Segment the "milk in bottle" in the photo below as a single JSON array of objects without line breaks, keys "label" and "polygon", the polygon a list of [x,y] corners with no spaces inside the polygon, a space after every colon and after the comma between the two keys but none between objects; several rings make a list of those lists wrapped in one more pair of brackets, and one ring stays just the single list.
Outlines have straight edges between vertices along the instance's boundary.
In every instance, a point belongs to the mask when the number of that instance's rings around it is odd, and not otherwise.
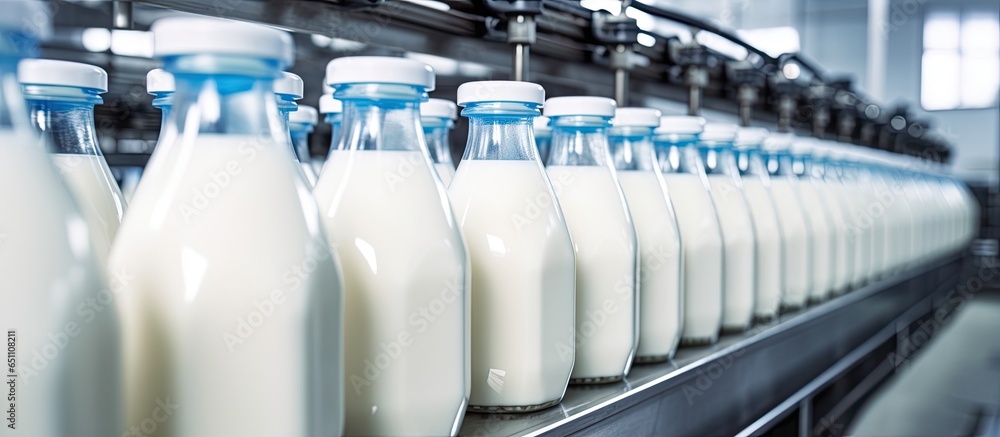
[{"label": "milk in bottle", "polygon": [[[339,139],[341,129],[342,113],[342,103],[334,98],[331,90],[331,94],[323,94],[319,100],[319,111],[323,116],[326,123],[330,125],[331,137],[328,154],[336,149]],[[320,175],[326,161],[326,157],[314,158],[314,167],[317,175]]]},{"label": "milk in bottle", "polygon": [[613,162],[634,223],[640,250],[639,308],[639,341],[636,352],[636,362],[659,362],[673,357],[680,340],[680,331],[683,319],[682,254],[680,235],[674,210],[653,149],[652,132],[659,125],[660,111],[649,108],[618,108],[612,121],[613,126],[609,133],[609,142]]},{"label": "milk in bottle", "polygon": [[186,17],[161,19],[152,25],[156,55],[175,79],[176,88],[166,128],[111,251],[108,271],[129,275],[115,301],[121,311],[125,355],[126,427],[138,426],[166,404],[179,406],[157,424],[154,436],[235,435],[336,435],[342,431],[342,317],[340,276],[307,185],[299,178],[273,94],[273,81],[293,59],[292,39],[283,31],[236,21]]},{"label": "milk in bottle", "polygon": [[[290,113],[298,111],[298,106],[296,100],[302,99],[304,92],[304,85],[302,79],[293,73],[283,72],[281,77],[277,78],[274,82],[274,92],[277,99],[278,110],[283,122],[283,128],[288,134],[288,139],[287,143],[291,146],[292,158],[297,164],[299,174],[310,187],[315,186],[317,177],[310,165],[306,165],[309,161],[302,161],[296,149],[295,142],[291,133],[291,127],[289,121],[290,117]],[[308,156],[308,149],[304,153]]]},{"label": "milk in bottle", "polygon": [[549,117],[552,130],[551,150],[546,169],[565,217],[576,255],[576,333],[574,338],[576,355],[571,381],[579,383],[600,383],[621,380],[629,371],[638,340],[637,299],[638,250],[635,229],[609,154],[607,134],[616,106],[614,100],[600,97],[556,97],[545,101],[544,114]]},{"label": "milk in bottle", "polygon": [[3,423],[0,435],[42,437],[104,437],[121,434],[120,351],[118,318],[116,308],[98,302],[108,302],[131,272],[114,271],[107,286],[92,250],[88,224],[73,200],[73,196],[51,162],[29,120],[26,103],[17,82],[17,62],[23,56],[33,54],[37,43],[33,34],[23,34],[25,17],[47,17],[48,10],[42,2],[5,2],[0,27],[0,87],[0,265],[0,315],[7,344],[4,369]]},{"label": "milk in bottle", "polygon": [[550,153],[551,135],[552,130],[549,124],[549,118],[545,116],[539,116],[534,119],[533,124],[533,131],[540,158],[543,165],[547,162]]},{"label": "milk in bottle", "polygon": [[714,343],[718,338],[723,311],[724,269],[723,242],[719,222],[710,193],[709,184],[696,147],[698,136],[703,130],[704,120],[699,117],[677,116],[665,116],[660,118],[660,125],[654,132],[654,145],[668,191],[674,206],[681,237],[683,254],[683,267],[684,311],[682,335],[682,344],[699,344]]},{"label": "milk in bottle", "polygon": [[461,114],[469,118],[470,132],[466,149],[449,189],[453,207],[469,250],[472,268],[472,390],[470,410],[495,412],[520,412],[536,410],[557,404],[563,397],[574,364],[575,302],[575,259],[573,245],[561,210],[538,158],[532,131],[532,122],[544,100],[544,91],[540,85],[524,82],[486,81],[465,83],[458,88],[458,105],[466,107]]},{"label": "milk in bottle", "polygon": [[470,300],[468,294],[469,269],[466,249],[444,188],[432,166],[421,129],[419,107],[435,84],[434,71],[426,64],[409,59],[385,57],[341,57],[328,63],[326,81],[344,106],[343,131],[336,149],[332,152],[314,192],[332,248],[339,256],[345,277],[345,373],[346,435],[454,435],[459,428],[469,395],[468,325]]},{"label": "milk in bottle", "polygon": [[297,162],[302,168],[303,174],[314,183],[316,175],[309,149],[309,136],[313,131],[315,126],[318,122],[318,114],[316,108],[304,105],[298,105],[298,109],[288,114],[289,120],[289,128],[293,147]]},{"label": "milk in bottle", "polygon": [[836,234],[830,223],[829,212],[812,180],[812,157],[804,146],[797,143],[792,146],[791,154],[792,171],[798,179],[794,184],[803,206],[809,229],[811,233],[811,272],[808,296],[808,301],[815,303],[823,301],[833,292],[833,271],[836,248]]},{"label": "milk in bottle", "polygon": [[49,149],[57,170],[66,182],[86,220],[90,231],[92,246],[100,267],[106,266],[108,254],[120,224],[125,208],[124,197],[98,145],[94,120],[94,105],[103,101],[99,95],[107,91],[107,74],[103,69],[90,65],[56,60],[26,59],[18,65],[18,77],[30,110],[30,119],[43,134],[44,140],[50,143]]},{"label": "milk in bottle", "polygon": [[739,128],[735,142],[735,146],[746,162],[746,167],[741,173],[743,188],[754,227],[754,233],[756,237],[756,260],[754,316],[762,321],[768,321],[775,317],[779,309],[783,279],[782,240],[774,201],[772,197],[770,178],[760,148],[762,143],[769,133],[764,128]]},{"label": "milk in bottle", "polygon": [[756,280],[756,240],[753,223],[733,149],[738,126],[730,124],[708,123],[699,137],[699,150],[710,186],[710,191],[716,210],[724,244],[724,285],[722,329],[726,331],[741,332],[749,327],[753,318]]},{"label": "milk in bottle", "polygon": [[844,159],[840,165],[842,177],[850,202],[850,217],[846,224],[855,242],[855,253],[853,269],[854,275],[852,286],[858,288],[864,285],[871,279],[874,238],[875,240],[874,222],[867,211],[870,201],[867,188],[860,184],[858,177],[857,163]]},{"label": "milk in bottle", "polygon": [[791,159],[787,135],[772,135],[765,142],[765,148],[767,163],[770,174],[772,198],[775,202],[782,237],[784,260],[784,277],[781,304],[783,308],[794,309],[802,307],[807,301],[811,282],[812,256],[812,237],[805,212],[795,185],[798,181],[791,167]]},{"label": "milk in bottle", "polygon": [[810,177],[824,205],[828,209],[831,229],[835,240],[834,245],[836,249],[832,256],[832,290],[835,295],[844,293],[849,290],[853,273],[853,250],[854,239],[849,232],[846,222],[848,218],[848,211],[845,206],[846,201],[842,197],[843,186],[836,178],[831,161],[825,154],[821,155],[816,151],[812,151],[812,156]]},{"label": "milk in bottle", "polygon": [[441,99],[430,99],[420,106],[421,120],[424,134],[434,167],[445,187],[449,185],[454,175],[454,165],[452,161],[450,149],[450,133],[457,115],[457,109],[455,103]]}]

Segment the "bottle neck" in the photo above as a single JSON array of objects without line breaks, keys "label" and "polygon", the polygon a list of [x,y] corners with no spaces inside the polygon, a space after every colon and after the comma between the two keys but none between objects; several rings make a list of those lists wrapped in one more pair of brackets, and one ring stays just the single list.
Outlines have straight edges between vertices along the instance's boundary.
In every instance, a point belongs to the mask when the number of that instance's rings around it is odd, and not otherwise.
[{"label": "bottle neck", "polygon": [[652,171],[658,169],[658,164],[652,141],[652,128],[644,127],[617,127],[611,129],[608,138],[613,163],[617,170]]},{"label": "bottle neck", "polygon": [[173,99],[173,106],[167,115],[166,130],[167,135],[176,134],[178,138],[183,138],[185,144],[198,135],[252,136],[255,146],[262,147],[269,143],[282,144],[288,142],[288,135],[277,108],[273,91],[273,79],[280,71],[276,66],[271,77],[228,74],[194,73],[171,70],[172,62],[165,62],[165,69],[174,74],[176,89]]},{"label": "bottle neck", "polygon": [[605,166],[610,165],[611,161],[608,144],[608,130],[610,126],[610,117],[588,116],[557,116],[551,118],[552,134],[550,155],[547,161],[547,166]]},{"label": "bottle neck", "polygon": [[737,164],[732,142],[720,142],[716,141],[706,142],[704,141],[699,144],[700,157],[705,166],[706,174],[722,174],[735,176],[739,176],[739,169]]},{"label": "bottle neck", "polygon": [[28,101],[31,120],[47,141],[50,152],[64,154],[101,155],[95,132],[94,107],[92,103],[69,102],[50,100],[35,100],[30,97]]},{"label": "bottle neck", "polygon": [[309,134],[313,132],[313,126],[309,124],[297,123],[289,123],[292,144],[297,159],[301,162],[305,163],[311,161],[311,156],[309,150]]},{"label": "bottle neck", "polygon": [[423,118],[422,120],[424,135],[431,158],[434,163],[444,163],[451,164],[452,162],[449,144],[450,144],[450,132],[453,125],[452,121],[447,119],[433,118]]},{"label": "bottle neck", "polygon": [[426,91],[421,87],[391,84],[350,84],[337,86],[334,97],[343,102],[342,130],[337,147],[338,150],[354,150],[425,151],[426,147],[420,123],[419,104],[426,99]]},{"label": "bottle neck", "polygon": [[697,135],[659,134],[654,136],[654,145],[661,170],[665,173],[686,173],[698,175],[703,173],[700,163],[700,157],[697,148]]},{"label": "bottle neck", "polygon": [[462,111],[462,115],[468,117],[470,125],[468,140],[462,160],[540,160],[535,144],[532,125],[534,118],[540,115],[537,104],[510,102],[481,102],[470,104]]}]

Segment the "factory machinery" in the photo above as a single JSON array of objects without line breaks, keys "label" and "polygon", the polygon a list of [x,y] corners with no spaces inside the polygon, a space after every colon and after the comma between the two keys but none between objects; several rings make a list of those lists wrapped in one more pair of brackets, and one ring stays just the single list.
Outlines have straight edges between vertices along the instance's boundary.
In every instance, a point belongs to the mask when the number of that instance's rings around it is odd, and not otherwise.
[{"label": "factory machinery", "polygon": [[[563,0],[457,0],[435,1],[329,0],[140,0],[112,2],[53,2],[55,33],[44,46],[43,56],[100,65],[110,73],[110,89],[97,113],[97,127],[109,164],[117,169],[144,166],[155,143],[160,114],[150,106],[143,77],[156,63],[140,54],[87,48],[81,35],[88,28],[112,28],[126,32],[146,30],[153,20],[176,11],[264,23],[295,32],[298,57],[294,70],[306,81],[306,102],[318,101],[324,64],[333,57],[364,54],[397,55],[418,58],[436,67],[439,87],[431,96],[454,100],[457,85],[472,80],[497,79],[529,80],[544,85],[549,96],[574,95],[613,96],[620,106],[641,106],[670,101],[690,114],[715,113],[737,118],[741,124],[843,142],[921,158],[930,167],[948,162],[953,150],[947,140],[932,133],[932,120],[915,118],[906,106],[886,107],[866,96],[849,77],[830,74],[801,54],[770,55],[707,20],[647,3],[624,1],[621,14],[585,9],[579,2]],[[995,265],[976,263],[974,255],[996,254],[993,192],[971,183],[983,207],[981,239],[970,249],[872,283],[823,303],[792,312],[740,334],[723,336],[716,345],[683,349],[668,363],[635,366],[624,382],[597,386],[570,386],[562,404],[536,413],[517,415],[467,413],[461,435],[557,435],[580,434],[623,435],[843,435],[868,394],[903,367],[952,312],[983,287],[982,272],[995,272]],[[329,144],[329,128],[320,126],[310,142],[313,154],[325,154]],[[651,17],[680,31],[671,35],[636,21],[635,16]],[[462,120],[452,138],[452,155],[460,158],[466,138]]]}]

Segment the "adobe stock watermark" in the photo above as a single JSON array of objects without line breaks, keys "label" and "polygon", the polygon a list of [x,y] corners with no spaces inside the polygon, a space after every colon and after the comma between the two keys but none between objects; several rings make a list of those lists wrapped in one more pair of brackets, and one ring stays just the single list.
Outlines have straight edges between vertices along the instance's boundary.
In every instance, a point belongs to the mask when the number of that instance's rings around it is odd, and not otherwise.
[{"label": "adobe stock watermark", "polygon": [[161,425],[170,419],[180,407],[178,404],[172,402],[169,396],[165,399],[156,398],[156,405],[148,417],[129,427],[126,431],[121,434],[121,437],[146,437],[155,434]]},{"label": "adobe stock watermark", "polygon": [[[369,387],[400,358],[419,336],[427,331],[431,325],[444,317],[449,310],[453,310],[456,305],[460,306],[459,310],[464,312],[464,279],[454,278],[448,278],[444,283],[437,296],[431,299],[409,314],[406,319],[408,326],[400,330],[393,336],[380,342],[379,347],[380,351],[369,357],[363,358],[358,364],[363,364],[361,374],[355,373],[348,374],[348,381],[356,395],[360,396],[365,388]],[[464,314],[461,318],[464,324]]]},{"label": "adobe stock watermark", "polygon": [[216,199],[245,171],[245,166],[257,159],[259,153],[266,147],[280,147],[280,144],[276,144],[269,134],[256,136],[239,145],[237,151],[240,156],[241,160],[234,159],[229,161],[221,168],[207,173],[208,181],[193,189],[190,200],[179,205],[179,212],[185,224],[190,224],[194,218],[200,216],[212,203]]},{"label": "adobe stock watermark", "polygon": [[510,219],[516,231],[522,232],[538,219],[547,219],[549,211],[554,201],[552,194],[555,193],[557,198],[559,192],[564,188],[572,185],[575,181],[575,176],[568,172],[561,172],[554,178],[550,177],[550,181],[553,191],[546,190],[538,191],[534,195],[530,195],[524,199],[524,207],[519,211],[511,214]]},{"label": "adobe stock watermark", "polygon": [[110,308],[116,296],[122,293],[134,279],[125,269],[112,273],[108,277],[108,287],[100,290],[95,294],[87,297],[75,307],[75,314],[79,319],[67,323],[59,330],[49,333],[46,341],[39,347],[27,353],[24,358],[25,364],[20,367],[19,373],[25,386],[30,385],[30,381],[48,368],[50,363],[54,362],[75,338],[79,337],[83,330],[100,316],[108,316],[103,311],[114,311]]},{"label": "adobe stock watermark", "polygon": [[249,340],[287,301],[288,297],[301,290],[309,276],[328,261],[332,257],[331,248],[324,242],[313,242],[308,255],[301,261],[285,270],[281,277],[282,283],[286,288],[275,288],[264,298],[254,300],[252,310],[235,320],[235,325],[231,331],[227,330],[222,333],[222,340],[230,353],[235,353],[239,347]]}]

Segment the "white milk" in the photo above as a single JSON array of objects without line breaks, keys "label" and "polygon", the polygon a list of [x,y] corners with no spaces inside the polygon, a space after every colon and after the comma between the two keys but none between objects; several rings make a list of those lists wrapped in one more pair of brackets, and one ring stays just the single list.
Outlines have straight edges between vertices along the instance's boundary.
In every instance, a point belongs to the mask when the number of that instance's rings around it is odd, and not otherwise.
[{"label": "white milk", "polygon": [[671,173],[664,176],[676,213],[684,254],[684,311],[682,337],[684,342],[693,343],[716,342],[721,325],[723,306],[723,241],[711,197],[705,188],[699,176],[685,173]]},{"label": "white milk", "polygon": [[847,225],[850,233],[854,239],[855,247],[854,276],[853,285],[856,289],[869,281],[871,277],[874,239],[874,223],[866,210],[870,203],[865,188],[860,187],[856,180],[850,179],[845,183],[850,201],[851,215]]},{"label": "white milk", "polygon": [[571,379],[580,382],[594,382],[620,379],[628,372],[638,340],[636,291],[638,250],[635,230],[623,195],[610,169],[604,166],[572,166],[548,165],[546,169],[563,212],[576,253],[576,358]]},{"label": "white milk", "polygon": [[451,163],[433,163],[434,167],[443,184],[446,188],[449,186],[451,181],[454,177],[455,169]]},{"label": "white milk", "polygon": [[574,363],[575,299],[575,258],[572,243],[559,207],[552,196],[550,185],[538,162],[529,160],[462,160],[448,191],[469,251],[472,268],[472,396],[469,404],[480,408],[555,405],[562,397]]},{"label": "white milk", "polygon": [[88,224],[95,254],[101,267],[106,265],[107,257],[122,219],[125,208],[124,197],[107,164],[103,157],[98,155],[64,154],[50,154],[58,172],[66,182]]},{"label": "white milk", "polygon": [[[117,300],[122,313],[125,350],[126,425],[137,426],[166,400],[180,406],[157,427],[157,436],[232,435],[309,435],[312,428],[342,430],[342,299],[339,275],[308,188],[295,176],[297,165],[288,155],[287,146],[251,136],[201,134],[190,145],[166,142],[146,171],[109,258],[109,272],[125,272],[130,276]],[[330,397],[319,398],[319,387]]]},{"label": "white milk", "polygon": [[820,195],[810,179],[800,179],[795,184],[805,211],[812,237],[811,242],[811,272],[808,299],[817,302],[827,298],[833,289],[833,281],[832,272],[836,246],[835,235],[832,231],[829,222],[827,209]]},{"label": "white milk", "polygon": [[438,183],[422,151],[348,151],[332,150],[324,174],[314,192],[333,248],[338,253],[344,275],[345,295],[345,435],[451,435],[456,418],[465,411],[467,396],[466,320],[469,302],[466,279],[466,254],[458,226],[453,219],[444,189]]},{"label": "white milk", "polygon": [[722,326],[724,330],[741,331],[748,328],[753,318],[756,280],[755,275],[755,238],[753,224],[745,197],[742,192],[733,182],[731,176],[722,174],[708,175],[713,202],[715,206],[723,238],[724,246],[725,271]]},{"label": "white milk", "polygon": [[813,180],[814,187],[820,197],[821,202],[828,208],[828,216],[830,227],[834,241],[835,250],[833,254],[832,265],[833,265],[832,288],[835,294],[839,294],[845,292],[849,289],[852,277],[852,269],[853,245],[846,224],[847,215],[843,205],[844,201],[840,197],[841,188],[837,186],[834,182]]},{"label": "white milk", "polygon": [[[111,298],[91,250],[87,223],[74,204],[71,195],[52,166],[35,136],[0,131],[0,247],[0,335],[4,336],[3,422],[0,435],[29,435],[35,437],[79,436],[100,437],[120,434],[119,333],[117,310],[103,302]],[[16,364],[16,399],[8,399],[9,364]],[[11,403],[15,403],[16,429],[9,431],[8,412]],[[16,363],[9,363],[9,345],[13,340]],[[112,275],[112,286],[118,283]]]},{"label": "white milk", "polygon": [[774,200],[781,230],[784,258],[784,287],[782,295],[782,307],[797,308],[805,304],[809,293],[811,262],[811,237],[803,208],[788,176],[782,175],[771,178],[772,197]]},{"label": "white milk", "polygon": [[766,320],[776,316],[780,305],[782,282],[782,243],[781,234],[774,202],[769,191],[758,176],[752,175],[743,178],[744,190],[749,210],[752,215],[756,240],[756,296],[754,304],[754,315]]},{"label": "white milk", "polygon": [[650,362],[661,361],[672,357],[680,340],[680,332],[683,320],[682,251],[679,231],[674,210],[658,175],[653,171],[619,170],[617,175],[630,210],[639,243],[640,253],[639,341],[635,359],[640,362]]}]

